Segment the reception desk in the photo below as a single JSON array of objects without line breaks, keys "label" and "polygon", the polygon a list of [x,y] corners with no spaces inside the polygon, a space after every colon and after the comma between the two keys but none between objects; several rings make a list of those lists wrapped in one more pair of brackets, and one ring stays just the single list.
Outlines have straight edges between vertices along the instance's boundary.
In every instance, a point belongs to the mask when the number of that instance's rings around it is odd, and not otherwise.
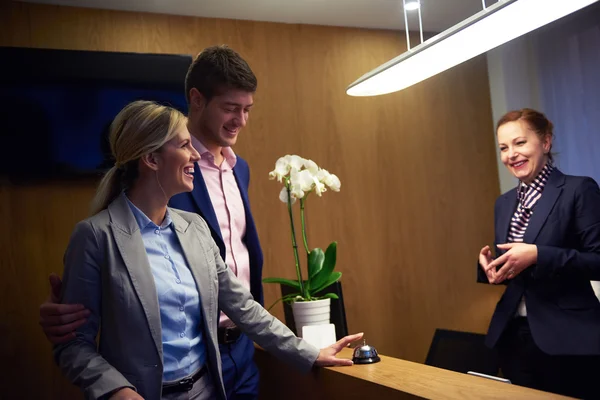
[{"label": "reception desk", "polygon": [[[453,399],[460,400],[475,399],[479,400],[488,399],[567,399],[568,397],[561,396],[465,374],[455,372],[381,355],[381,362],[375,364],[316,369],[308,374],[302,374],[257,346],[255,358],[261,374],[260,400],[283,399],[322,400],[339,399],[359,399],[363,400],[378,399]],[[339,356],[343,358],[352,358],[352,349],[343,349]]]}]

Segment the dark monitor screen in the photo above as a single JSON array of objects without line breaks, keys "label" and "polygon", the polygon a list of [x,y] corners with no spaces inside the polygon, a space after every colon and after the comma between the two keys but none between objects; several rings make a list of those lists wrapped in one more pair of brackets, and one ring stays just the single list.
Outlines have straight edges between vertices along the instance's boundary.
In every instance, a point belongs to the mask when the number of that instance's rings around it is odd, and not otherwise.
[{"label": "dark monitor screen", "polygon": [[[112,165],[108,140],[109,127],[115,116],[126,104],[139,99],[156,101],[174,107],[185,113],[187,109],[184,88],[185,71],[191,62],[191,57],[121,53],[83,52],[72,52],[57,50],[25,49],[31,52],[59,52],[55,57],[50,53],[45,53],[52,66],[29,74],[13,69],[12,78],[0,81],[0,129],[5,156],[0,157],[0,176],[17,183],[22,182],[99,175]],[[113,67],[101,68],[87,68],[83,75],[81,69],[95,57],[103,64],[112,61],[105,58],[112,57]],[[76,73],[68,74],[55,63],[67,61],[72,70],[77,63],[81,64]],[[141,70],[139,74],[131,75],[137,64]],[[23,59],[15,60],[13,64],[24,63]],[[161,63],[153,63],[156,57],[160,58]],[[169,66],[168,60],[172,56],[173,65]],[[53,73],[52,67],[61,74]]]}]

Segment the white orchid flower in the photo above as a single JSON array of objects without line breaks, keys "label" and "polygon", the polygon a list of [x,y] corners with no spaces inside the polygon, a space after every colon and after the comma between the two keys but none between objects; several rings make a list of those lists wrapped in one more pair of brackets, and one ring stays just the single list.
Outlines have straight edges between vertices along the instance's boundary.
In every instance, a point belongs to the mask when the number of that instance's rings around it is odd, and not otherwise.
[{"label": "white orchid flower", "polygon": [[[278,182],[282,182],[290,187],[290,195],[292,204],[298,199],[302,199],[308,194],[313,191],[319,196],[328,190],[336,191],[340,191],[341,183],[338,177],[324,169],[320,169],[318,165],[313,161],[296,155],[286,155],[276,161],[275,169],[269,173],[270,179],[277,179]],[[279,197],[281,201],[287,204],[288,200],[287,190],[284,186],[281,191]]]},{"label": "white orchid flower", "polygon": [[341,182],[337,176],[333,174],[329,174],[324,183],[329,187],[332,191],[339,192],[341,187]]},{"label": "white orchid flower", "polygon": [[324,184],[321,182],[319,180],[316,176],[313,175],[314,186],[314,190],[316,194],[320,197],[322,196],[322,192],[323,194],[326,190],[325,184]]},{"label": "white orchid flower", "polygon": [[309,170],[304,169],[299,171],[293,170],[292,169],[290,179],[292,186],[305,192],[309,192],[313,189],[314,185],[314,178],[312,174],[311,174]]},{"label": "white orchid flower", "polygon": [[[287,204],[288,202],[288,195],[287,188],[285,187],[283,187],[281,191],[280,190],[279,198],[283,203]],[[291,197],[291,204],[294,204],[296,200],[297,199],[293,196],[289,196]]]},{"label": "white orchid flower", "polygon": [[275,167],[275,169],[269,173],[270,180],[271,179],[277,179],[278,182],[282,182],[284,176],[285,177],[290,171],[290,166],[289,161],[284,157],[282,157],[277,160]]},{"label": "white orchid flower", "polygon": [[330,174],[327,170],[323,169],[319,169],[319,170],[316,175],[317,179],[319,179],[320,182],[325,183],[325,182],[328,178],[330,175]]},{"label": "white orchid flower", "polygon": [[340,191],[341,183],[339,179],[336,175],[332,174],[331,174],[326,170],[324,169],[320,169],[317,175],[318,180],[323,183],[330,189],[334,191],[338,192]]},{"label": "white orchid flower", "polygon": [[309,159],[306,159],[303,165],[304,165],[304,168],[311,172],[312,175],[316,175],[318,173],[319,169],[318,165],[313,161]]},{"label": "white orchid flower", "polygon": [[300,171],[304,165],[305,159],[299,156],[295,155],[287,155],[284,157],[289,164],[292,170],[293,169]]},{"label": "white orchid flower", "polygon": [[291,196],[295,199],[302,199],[305,195],[305,193],[299,185],[294,185],[290,183],[290,192]]}]

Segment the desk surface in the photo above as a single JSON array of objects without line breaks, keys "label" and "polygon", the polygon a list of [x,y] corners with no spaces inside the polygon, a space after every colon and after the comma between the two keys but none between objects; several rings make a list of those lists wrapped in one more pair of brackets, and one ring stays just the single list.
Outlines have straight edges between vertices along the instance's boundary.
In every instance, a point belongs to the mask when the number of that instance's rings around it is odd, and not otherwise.
[{"label": "desk surface", "polygon": [[[383,386],[407,395],[430,399],[541,399],[569,399],[562,396],[483,378],[455,372],[417,363],[380,355],[381,359],[379,363],[346,367],[328,367],[315,374],[312,379],[322,383],[333,378],[338,382],[347,382],[359,380],[373,389],[372,384]],[[259,348],[261,374],[264,368],[282,368],[281,362],[269,356],[265,363],[264,350]],[[352,358],[352,350],[348,348],[342,350],[338,357],[345,358]],[[355,388],[358,382],[352,382]]]},{"label": "desk surface", "polygon": [[[561,396],[488,379],[469,375],[390,357],[380,355],[382,361],[375,364],[359,365],[343,368],[326,368],[338,373],[347,375],[425,398],[466,399],[515,399],[519,398],[536,399],[567,399],[568,397]],[[352,358],[352,349],[343,349],[339,356],[343,358]]]}]

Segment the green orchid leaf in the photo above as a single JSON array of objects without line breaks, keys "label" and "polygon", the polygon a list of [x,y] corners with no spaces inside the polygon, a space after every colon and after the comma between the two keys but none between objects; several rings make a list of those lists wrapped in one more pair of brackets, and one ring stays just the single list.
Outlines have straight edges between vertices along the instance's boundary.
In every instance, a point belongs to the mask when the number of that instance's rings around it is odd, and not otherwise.
[{"label": "green orchid leaf", "polygon": [[313,292],[317,292],[323,289],[336,282],[341,278],[342,274],[341,272],[333,272],[327,280],[320,286],[314,286],[313,288]]},{"label": "green orchid leaf", "polygon": [[334,268],[336,263],[337,251],[337,242],[332,242],[327,248],[325,253],[325,257],[324,261],[323,268],[332,272]]},{"label": "green orchid leaf", "polygon": [[297,281],[289,279],[281,278],[265,278],[261,281],[264,283],[276,283],[281,284],[292,287],[293,288],[297,290],[300,290],[300,285]]},{"label": "green orchid leaf", "polygon": [[328,281],[335,267],[336,261],[337,246],[337,242],[332,242],[328,247],[325,253],[324,258],[323,265],[321,269],[310,281],[310,287],[313,292],[318,291],[317,287],[323,287],[324,282]]},{"label": "green orchid leaf", "polygon": [[298,296],[300,296],[300,293],[292,293],[294,294],[289,294],[280,298],[273,303],[268,309],[267,307],[267,311],[270,311],[275,305],[281,301],[282,301],[285,303],[291,302],[293,300]]},{"label": "green orchid leaf", "polygon": [[309,280],[311,279],[322,270],[323,264],[325,259],[325,255],[322,249],[318,248],[314,248],[308,256],[308,262]]},{"label": "green orchid leaf", "polygon": [[295,301],[298,297],[302,297],[300,293],[292,293],[294,294],[290,294],[283,297],[282,300],[285,303],[289,303]]},{"label": "green orchid leaf", "polygon": [[328,293],[324,295],[317,298],[315,299],[321,300],[319,299],[324,299],[328,298],[333,299],[339,299],[338,295],[334,293]]}]

